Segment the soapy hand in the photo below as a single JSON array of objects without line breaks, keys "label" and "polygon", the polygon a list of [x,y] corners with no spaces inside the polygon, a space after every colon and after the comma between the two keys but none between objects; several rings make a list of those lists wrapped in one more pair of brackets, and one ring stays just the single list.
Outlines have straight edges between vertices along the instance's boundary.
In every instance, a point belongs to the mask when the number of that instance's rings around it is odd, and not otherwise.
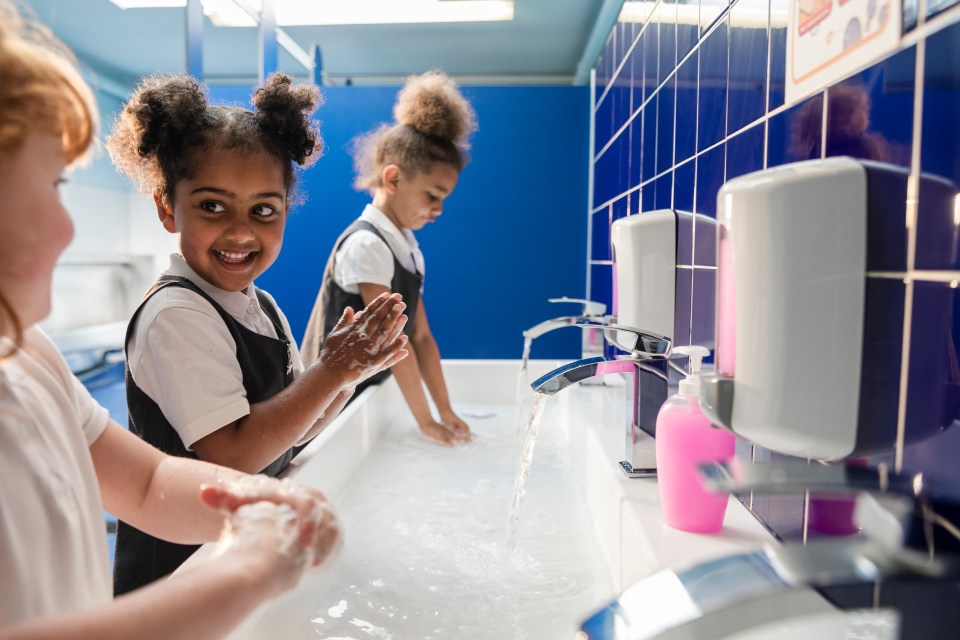
[{"label": "soapy hand", "polygon": [[282,589],[292,588],[306,570],[327,564],[336,554],[342,543],[339,524],[331,505],[322,492],[287,480],[278,480],[257,474],[222,485],[206,485],[201,488],[200,497],[204,504],[227,515],[227,522],[218,547],[218,554],[256,555],[261,552],[268,567],[267,573],[278,579]]},{"label": "soapy hand", "polygon": [[407,336],[402,333],[408,318],[402,313],[406,307],[400,295],[384,293],[377,297],[362,311],[355,313],[348,307],[335,327],[325,339],[319,358],[320,362],[341,376],[343,387],[354,386],[373,375],[392,366],[407,356]]}]

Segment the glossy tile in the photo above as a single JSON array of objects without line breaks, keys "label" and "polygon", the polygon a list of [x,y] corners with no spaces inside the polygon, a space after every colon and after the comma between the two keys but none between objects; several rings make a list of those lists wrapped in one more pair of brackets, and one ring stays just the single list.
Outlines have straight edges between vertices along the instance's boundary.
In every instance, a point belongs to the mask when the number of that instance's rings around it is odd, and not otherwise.
[{"label": "glossy tile", "polygon": [[646,61],[647,49],[645,44],[647,37],[647,30],[638,33],[636,41],[633,48],[629,53],[630,63],[630,70],[632,81],[631,87],[632,97],[632,106],[634,111],[640,108],[646,98],[644,73],[646,66]]},{"label": "glossy tile", "polygon": [[591,214],[590,218],[591,222],[591,249],[590,260],[612,260],[610,240],[610,226],[612,223],[612,213],[613,205],[609,205],[602,209]]},{"label": "glossy tile", "polygon": [[770,9],[770,68],[769,99],[768,112],[778,108],[784,104],[786,69],[786,53],[787,19],[789,12],[789,0],[771,0]]},{"label": "glossy tile", "polygon": [[764,133],[764,126],[761,122],[729,139],[726,144],[726,180],[763,169]]},{"label": "glossy tile", "polygon": [[643,68],[644,78],[643,82],[644,88],[644,100],[648,100],[659,85],[658,71],[659,63],[660,43],[659,22],[651,20],[647,25],[644,31],[643,39],[644,55],[644,64]]},{"label": "glossy tile", "polygon": [[792,162],[820,157],[819,152],[823,121],[822,94],[801,102],[786,110],[769,118],[768,123],[767,158],[767,167],[773,167]]},{"label": "glossy tile", "polygon": [[725,16],[702,43],[700,49],[698,120],[698,150],[707,148],[724,137],[726,129],[728,64],[728,30]]},{"label": "glossy tile", "polygon": [[[960,330],[960,291],[956,283],[915,281],[913,295],[913,316],[908,377],[905,435],[907,442],[919,441],[939,434],[960,417],[960,369],[956,339]],[[956,480],[960,480],[960,467],[954,474]],[[960,281],[960,271],[956,277]]]},{"label": "glossy tile", "polygon": [[693,156],[696,151],[697,136],[699,51],[695,51],[679,68],[676,77],[676,115],[675,138],[675,159],[678,164]]},{"label": "glossy tile", "polygon": [[656,186],[654,205],[656,209],[668,209],[672,208],[673,171],[658,177],[655,182]]},{"label": "glossy tile", "polygon": [[677,32],[676,28],[677,14],[677,0],[660,0],[657,17],[659,23],[660,37],[658,69],[658,80],[661,85],[677,66]]},{"label": "glossy tile", "polygon": [[955,24],[927,39],[924,75],[923,115],[920,151],[923,177],[919,197],[916,266],[922,269],[958,269],[958,235],[960,231],[960,195],[954,195],[952,207],[949,206],[949,193],[960,191],[960,68],[956,61],[960,59],[960,24]]},{"label": "glossy tile", "polygon": [[[909,168],[913,130],[915,58],[915,47],[911,47],[828,89],[827,94],[827,115],[826,156],[846,156],[888,163]],[[818,143],[810,155],[817,155],[819,151]]]},{"label": "glossy tile", "polygon": [[658,135],[656,172],[660,173],[672,167],[674,163],[674,127],[676,96],[676,77],[671,77],[661,88],[656,95],[658,106]]},{"label": "glossy tile", "polygon": [[957,184],[939,176],[924,173],[921,177],[918,199],[915,268],[923,270],[960,270],[960,195]]},{"label": "glossy tile", "polygon": [[628,188],[632,188],[638,186],[642,180],[642,162],[643,158],[642,131],[642,114],[637,114],[629,124],[629,128],[626,134],[628,137]]},{"label": "glossy tile", "polygon": [[858,415],[858,424],[876,434],[871,440],[893,442],[896,434],[903,341],[903,324],[906,288],[902,279],[868,277],[865,282],[864,315],[864,328],[861,363],[860,400]]},{"label": "glossy tile", "polygon": [[674,172],[674,190],[673,194],[674,204],[674,208],[681,211],[692,212],[694,208],[695,178],[695,161],[690,161],[677,167]]},{"label": "glossy tile", "polygon": [[713,218],[716,218],[716,200],[717,194],[724,181],[725,145],[721,144],[697,157],[697,170],[695,211]]},{"label": "glossy tile", "polygon": [[727,131],[728,135],[739,130],[763,116],[765,112],[767,96],[767,72],[769,0],[739,0],[730,8],[729,27],[729,38],[730,44]]},{"label": "glossy tile", "polygon": [[657,174],[656,167],[658,151],[658,101],[654,95],[642,111],[643,123],[642,181],[647,181]]}]

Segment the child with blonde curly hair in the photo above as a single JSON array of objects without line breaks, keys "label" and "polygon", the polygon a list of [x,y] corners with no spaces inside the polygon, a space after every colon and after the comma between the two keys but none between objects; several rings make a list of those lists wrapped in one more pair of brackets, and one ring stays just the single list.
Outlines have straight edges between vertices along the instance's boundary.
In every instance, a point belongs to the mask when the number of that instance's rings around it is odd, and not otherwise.
[{"label": "child with blonde curly hair", "polygon": [[[50,312],[53,266],[74,235],[72,221],[62,205],[58,189],[65,168],[82,159],[94,139],[97,112],[92,93],[78,73],[71,54],[39,24],[25,23],[7,0],[0,0],[0,191],[4,204],[0,211],[0,409],[0,638],[222,638],[258,605],[296,585],[307,569],[327,561],[341,540],[337,520],[323,494],[285,481],[251,476],[203,462],[170,457],[143,442],[114,422],[70,371],[61,354],[37,324]],[[150,534],[184,545],[222,539],[216,554],[170,580],[113,601],[103,508]]]}]

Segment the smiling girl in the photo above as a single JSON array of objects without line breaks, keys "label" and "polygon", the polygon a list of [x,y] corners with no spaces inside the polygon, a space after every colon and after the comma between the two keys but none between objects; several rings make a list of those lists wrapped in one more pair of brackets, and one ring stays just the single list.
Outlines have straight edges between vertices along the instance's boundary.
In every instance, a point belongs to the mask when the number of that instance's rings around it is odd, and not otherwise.
[{"label": "smiling girl", "polygon": [[[315,86],[292,85],[290,77],[276,73],[254,94],[254,109],[209,105],[204,87],[185,74],[145,79],[126,104],[107,143],[113,162],[153,198],[161,225],[178,239],[179,252],[171,256],[169,267],[149,289],[128,325],[126,382],[131,431],[167,453],[204,460],[248,472],[277,476],[292,459],[294,446],[308,441],[341,410],[359,382],[406,357],[403,306],[398,296],[380,295],[358,314],[346,308],[324,350],[304,369],[287,321],[273,298],[252,284],[277,258],[294,192],[295,166],[305,167],[317,159],[323,143],[310,117],[320,98]],[[118,526],[114,587],[118,595],[173,572],[196,548],[166,543],[123,522]]]}]

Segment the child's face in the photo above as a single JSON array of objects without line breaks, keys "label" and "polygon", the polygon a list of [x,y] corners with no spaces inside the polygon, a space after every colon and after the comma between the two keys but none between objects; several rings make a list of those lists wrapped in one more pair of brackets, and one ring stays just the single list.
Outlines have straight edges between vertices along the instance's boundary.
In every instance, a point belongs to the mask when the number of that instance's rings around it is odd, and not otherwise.
[{"label": "child's face", "polygon": [[58,187],[66,164],[60,136],[41,133],[29,133],[22,148],[10,159],[0,159],[0,193],[3,197],[0,218],[0,290],[14,308],[24,327],[37,323],[49,314],[51,306],[51,289],[53,271],[57,260],[73,237],[73,224],[61,201]]},{"label": "child's face", "polygon": [[226,291],[243,291],[274,262],[281,248],[288,207],[282,169],[276,159],[263,152],[250,153],[213,149],[198,159],[194,177],[181,181],[176,185],[173,206],[158,202],[158,212],[165,229],[179,236],[180,253],[192,269],[206,281]]},{"label": "child's face", "polygon": [[389,207],[392,211],[395,223],[402,227],[415,231],[434,221],[441,214],[444,201],[453,191],[458,181],[459,173],[454,166],[444,163],[436,163],[429,171],[408,175],[397,170],[395,175],[389,174],[389,167],[385,171],[385,181],[389,202]]}]

